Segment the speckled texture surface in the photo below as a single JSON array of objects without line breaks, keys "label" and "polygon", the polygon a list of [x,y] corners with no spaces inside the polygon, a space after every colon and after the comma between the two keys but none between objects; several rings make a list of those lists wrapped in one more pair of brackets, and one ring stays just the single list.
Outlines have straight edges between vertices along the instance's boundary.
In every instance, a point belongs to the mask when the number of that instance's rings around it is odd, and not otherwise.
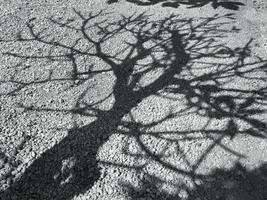
[{"label": "speckled texture surface", "polygon": [[0,1],[0,132],[0,199],[34,199],[38,200],[55,199],[105,199],[109,200],[130,199],[183,199],[187,200],[204,199],[263,200],[267,198],[266,186],[267,182],[266,99],[267,19],[265,1],[238,0],[238,10],[231,4],[221,4],[215,8],[211,1],[200,6],[195,0],[186,5],[182,0],[178,7],[168,6],[171,0],[151,4],[151,0],[149,5],[137,5],[138,1],[122,0],[112,3],[100,0],[58,1],[41,0],[35,1]]}]

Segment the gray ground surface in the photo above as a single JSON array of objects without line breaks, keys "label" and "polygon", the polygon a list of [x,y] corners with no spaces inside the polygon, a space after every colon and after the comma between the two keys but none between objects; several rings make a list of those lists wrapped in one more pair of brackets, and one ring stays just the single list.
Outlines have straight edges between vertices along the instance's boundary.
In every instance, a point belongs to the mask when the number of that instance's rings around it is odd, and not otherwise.
[{"label": "gray ground surface", "polygon": [[188,200],[197,199],[262,200],[267,199],[267,144],[266,137],[267,99],[266,68],[267,50],[267,15],[265,1],[239,0],[237,4],[220,4],[215,8],[211,1],[201,5],[194,1],[187,5],[181,1],[178,7],[167,4],[173,1],[141,1],[120,0],[116,2],[100,0],[58,1],[47,0],[25,1],[5,0],[0,2],[0,113],[0,199],[41,199],[177,199]]}]

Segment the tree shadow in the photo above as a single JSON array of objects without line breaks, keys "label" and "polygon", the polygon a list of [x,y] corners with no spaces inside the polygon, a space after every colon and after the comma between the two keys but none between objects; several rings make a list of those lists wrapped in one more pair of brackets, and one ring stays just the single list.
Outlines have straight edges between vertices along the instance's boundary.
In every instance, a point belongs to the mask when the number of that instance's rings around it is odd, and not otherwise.
[{"label": "tree shadow", "polygon": [[172,193],[165,191],[160,186],[167,183],[165,181],[153,176],[149,175],[145,175],[141,182],[140,187],[134,187],[126,182],[121,183],[126,189],[131,200],[132,199],[150,199],[173,200],[186,199],[190,200],[201,199],[212,200],[217,199],[248,200],[262,200],[266,199],[267,195],[266,189],[267,183],[267,177],[266,175],[267,165],[263,164],[257,168],[251,170],[247,169],[239,163],[236,163],[232,168],[228,169],[215,169],[209,174],[195,181],[194,187],[190,188],[189,189],[187,185],[168,183],[177,189],[177,191]]},{"label": "tree shadow", "polygon": [[[10,42],[16,42],[21,44],[35,42],[48,46],[52,50],[47,54],[32,55],[16,52],[6,52],[5,55],[19,58],[23,61],[31,59],[38,60],[44,59],[53,62],[57,60],[64,60],[70,63],[72,67],[72,75],[68,77],[53,79],[49,74],[46,79],[23,82],[18,81],[13,78],[9,80],[2,80],[1,83],[11,82],[19,86],[5,95],[16,95],[24,88],[34,84],[41,84],[49,82],[72,80],[75,88],[99,74],[112,72],[115,79],[112,90],[113,103],[110,109],[106,110],[98,107],[99,103],[105,101],[105,98],[90,104],[84,97],[89,90],[85,89],[79,97],[74,108],[69,110],[42,108],[23,104],[19,105],[28,111],[47,111],[64,112],[97,118],[92,123],[79,127],[74,127],[68,131],[68,135],[52,147],[41,154],[11,186],[0,195],[5,199],[10,199],[16,196],[20,199],[71,199],[75,196],[83,193],[90,189],[99,178],[100,174],[97,163],[97,153],[110,136],[116,132],[134,137],[144,153],[163,166],[176,172],[195,178],[200,178],[204,176],[195,172],[200,164],[217,144],[227,151],[240,157],[243,156],[220,143],[224,137],[234,138],[237,134],[247,134],[266,139],[266,123],[254,117],[267,111],[256,106],[266,104],[266,88],[262,87],[255,89],[233,89],[225,86],[230,78],[255,79],[263,82],[265,77],[251,75],[262,71],[266,66],[265,61],[259,58],[252,62],[247,62],[246,58],[250,57],[251,39],[243,47],[232,49],[219,41],[229,33],[239,31],[234,29],[226,29],[222,26],[229,26],[228,22],[220,22],[224,20],[232,20],[232,14],[197,19],[181,19],[173,15],[162,20],[153,20],[145,13],[132,15],[128,17],[123,16],[117,21],[108,21],[106,14],[102,12],[86,15],[74,10],[79,23],[75,24],[73,19],[66,21],[54,18],[50,18],[51,23],[71,31],[77,32],[82,36],[72,42],[72,46],[46,34],[44,30],[38,30],[31,20],[28,24],[28,35],[18,34],[17,38]],[[190,170],[184,170],[170,163],[163,161],[162,157],[156,154],[143,143],[141,136],[149,134],[166,141],[165,134],[182,135],[184,140],[189,140],[190,135],[200,131],[213,142],[210,146],[196,162],[192,164]],[[161,119],[145,124],[140,123],[132,116],[131,111],[147,98],[153,95],[168,99],[172,95],[183,95],[186,102],[185,109],[175,112],[171,112]],[[191,110],[200,116],[207,116],[211,119],[204,127],[199,130],[155,132],[148,129],[168,120],[178,118],[182,115],[186,115]],[[81,71],[78,64],[79,57],[98,58],[109,68],[97,70],[92,66],[86,71]],[[111,53],[106,51],[104,46],[117,37],[123,38],[125,34],[128,38],[122,41],[125,45],[120,49]],[[212,129],[207,126],[212,119],[223,119],[228,119],[227,125],[222,129]],[[205,73],[195,73],[195,67],[203,64],[209,70]],[[239,129],[239,120],[248,124],[248,129]],[[81,41],[87,44],[86,48],[81,48],[77,45]],[[148,76],[156,72],[156,78],[148,78]],[[124,120],[124,116],[129,116],[131,121]],[[226,63],[224,59],[230,59],[231,63]],[[208,59],[221,60],[209,62]],[[63,50],[58,53],[55,48]],[[190,139],[202,140],[197,137]]]},{"label": "tree shadow", "polygon": [[[187,5],[189,9],[190,8],[195,8],[204,6],[210,4],[215,9],[222,7],[226,9],[235,10],[239,10],[240,5],[241,6],[244,6],[245,4],[238,1],[216,0],[125,0],[128,2],[133,3],[140,6],[148,6],[155,5],[161,3],[162,7],[170,7],[177,8],[181,5]],[[108,0],[107,3],[110,4],[118,2],[120,0]]]}]

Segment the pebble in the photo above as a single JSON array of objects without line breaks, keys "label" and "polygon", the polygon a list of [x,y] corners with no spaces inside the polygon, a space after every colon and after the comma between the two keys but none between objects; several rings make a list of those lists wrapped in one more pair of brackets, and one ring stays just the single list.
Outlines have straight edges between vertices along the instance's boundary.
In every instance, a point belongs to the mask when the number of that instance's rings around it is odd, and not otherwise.
[{"label": "pebble", "polygon": [[0,169],[2,169],[3,168],[5,164],[4,159],[0,159]]}]

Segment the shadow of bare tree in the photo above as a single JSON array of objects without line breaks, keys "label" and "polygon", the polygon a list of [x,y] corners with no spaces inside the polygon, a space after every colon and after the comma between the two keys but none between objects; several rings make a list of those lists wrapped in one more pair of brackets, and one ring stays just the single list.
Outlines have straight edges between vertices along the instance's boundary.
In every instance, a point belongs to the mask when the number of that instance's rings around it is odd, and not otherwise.
[{"label": "shadow of bare tree", "polygon": [[[243,156],[220,142],[226,137],[233,139],[236,135],[245,134],[261,138],[266,138],[266,123],[254,116],[265,112],[266,98],[266,86],[250,89],[228,87],[229,80],[237,79],[265,81],[265,76],[261,73],[266,67],[265,61],[259,58],[252,62],[247,62],[246,58],[250,57],[251,39],[242,47],[233,49],[220,42],[229,33],[238,32],[238,30],[230,28],[228,23],[221,20],[233,20],[232,14],[197,19],[182,19],[173,15],[162,20],[153,20],[145,13],[132,15],[128,17],[121,16],[120,20],[108,21],[106,14],[102,12],[86,15],[74,10],[78,23],[73,20],[66,21],[53,18],[49,20],[55,25],[80,34],[78,39],[70,43],[65,43],[54,36],[46,35],[45,29],[39,31],[31,20],[27,25],[28,33],[20,33],[15,40],[3,42],[16,42],[20,44],[35,42],[45,45],[50,49],[48,54],[29,55],[24,52],[6,52],[5,56],[15,57],[24,60],[48,60],[52,62],[64,59],[72,65],[71,76],[60,79],[54,79],[49,75],[46,79],[27,82],[20,82],[16,80],[1,80],[1,83],[16,83],[17,88],[5,95],[16,95],[25,87],[35,84],[40,84],[48,82],[72,80],[75,88],[100,74],[111,73],[115,77],[112,90],[113,103],[109,109],[102,109],[98,106],[99,102],[104,102],[106,98],[93,103],[87,102],[85,97],[88,90],[84,90],[78,99],[73,109],[65,110],[27,106],[21,102],[20,106],[29,111],[62,111],[83,116],[90,116],[95,117],[95,121],[81,127],[74,127],[68,131],[68,135],[51,148],[47,150],[29,166],[19,179],[0,195],[7,199],[17,196],[20,200],[33,199],[71,199],[76,195],[82,194],[92,187],[100,176],[96,157],[99,149],[115,132],[135,138],[139,146],[146,155],[166,168],[189,177],[200,178],[206,177],[196,172],[198,167],[217,144],[228,152],[234,154],[239,158]],[[143,142],[142,137],[148,135],[173,143],[177,142],[163,135],[178,135],[183,136],[182,140],[202,140],[191,135],[202,132],[202,139],[207,138],[213,142],[195,163],[189,164],[190,170],[182,169],[171,163],[165,162],[161,155],[154,152]],[[169,99],[176,95],[180,96],[174,101],[179,101],[182,95],[185,108],[171,113],[159,120],[154,120],[150,123],[141,123],[130,112],[151,95]],[[203,116],[210,118],[201,129],[179,131],[150,131],[157,125],[190,113]],[[85,57],[99,59],[108,68],[98,69],[91,67],[85,71],[81,71],[78,60]],[[114,48],[114,52],[109,52],[105,48],[114,38],[121,41],[124,45],[119,49]],[[226,119],[228,123],[221,129],[215,129],[209,126],[213,119]],[[246,128],[239,128],[241,123],[246,123]],[[198,69],[206,71],[199,73]],[[131,120],[125,120],[126,115]],[[57,47],[61,51],[54,51]],[[81,47],[80,43],[87,45]]]}]

